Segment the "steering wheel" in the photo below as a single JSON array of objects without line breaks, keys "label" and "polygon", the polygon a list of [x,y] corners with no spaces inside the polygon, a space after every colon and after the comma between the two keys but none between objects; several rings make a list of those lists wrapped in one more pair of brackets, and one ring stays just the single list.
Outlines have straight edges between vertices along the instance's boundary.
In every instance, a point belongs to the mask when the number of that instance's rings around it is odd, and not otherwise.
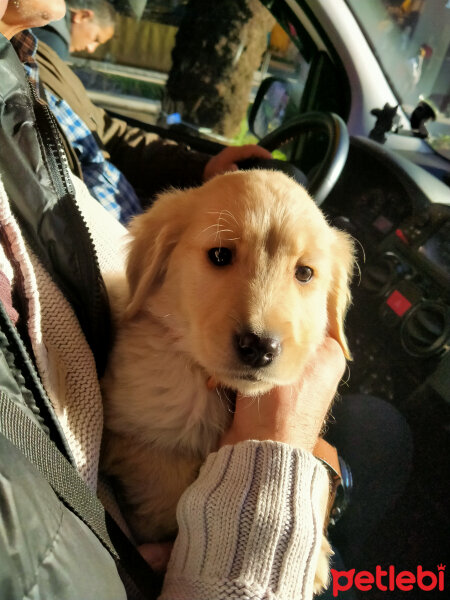
[{"label": "steering wheel", "polygon": [[343,169],[347,158],[349,147],[349,134],[345,123],[337,114],[324,112],[308,112],[299,116],[278,128],[259,141],[259,145],[271,152],[286,142],[298,139],[300,135],[317,132],[325,133],[328,141],[325,154],[309,182],[303,172],[291,163],[280,160],[249,159],[238,163],[239,168],[271,168],[285,172],[307,188],[317,205],[321,205],[335,184]]}]

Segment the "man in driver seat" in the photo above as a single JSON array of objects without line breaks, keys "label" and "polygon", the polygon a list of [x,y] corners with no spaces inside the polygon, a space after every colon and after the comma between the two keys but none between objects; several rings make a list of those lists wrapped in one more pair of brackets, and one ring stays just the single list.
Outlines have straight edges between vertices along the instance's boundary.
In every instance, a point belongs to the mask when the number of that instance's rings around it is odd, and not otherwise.
[{"label": "man in driver seat", "polygon": [[170,186],[181,188],[196,186],[222,172],[237,169],[236,162],[250,157],[271,158],[271,154],[259,146],[253,145],[226,148],[214,157],[193,151],[181,144],[177,144],[136,127],[129,126],[125,121],[109,116],[106,111],[92,103],[82,83],[65,62],[48,46],[40,41],[38,45],[36,39],[28,30],[14,37],[13,44],[30,78],[41,84],[38,88],[45,94],[45,98],[59,125],[71,171],[84,180],[92,195],[125,226],[130,219],[149,205],[157,193]]}]

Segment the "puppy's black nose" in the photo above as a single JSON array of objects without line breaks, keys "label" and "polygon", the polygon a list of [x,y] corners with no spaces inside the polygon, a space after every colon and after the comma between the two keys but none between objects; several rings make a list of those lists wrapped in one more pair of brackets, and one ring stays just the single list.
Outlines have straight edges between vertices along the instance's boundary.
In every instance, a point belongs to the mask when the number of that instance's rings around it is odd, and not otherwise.
[{"label": "puppy's black nose", "polygon": [[281,345],[278,339],[270,337],[261,337],[251,332],[243,332],[245,333],[235,335],[235,345],[239,358],[245,364],[257,368],[269,365],[281,352]]}]

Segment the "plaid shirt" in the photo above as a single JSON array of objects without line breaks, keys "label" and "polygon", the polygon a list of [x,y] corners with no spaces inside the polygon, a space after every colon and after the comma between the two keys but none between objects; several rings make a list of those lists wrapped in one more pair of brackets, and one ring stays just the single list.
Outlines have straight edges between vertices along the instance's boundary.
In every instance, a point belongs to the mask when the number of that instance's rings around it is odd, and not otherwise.
[{"label": "plaid shirt", "polygon": [[[46,99],[51,110],[76,153],[80,162],[83,174],[83,178],[92,195],[123,224],[127,224],[131,217],[142,212],[141,204],[134,190],[123,174],[113,165],[105,159],[96,140],[87,126],[64,100],[57,97],[47,89],[46,94]],[[39,76],[38,65],[35,59],[37,41],[34,35],[28,30],[15,35],[11,41],[22,63],[31,82],[39,95]]]}]

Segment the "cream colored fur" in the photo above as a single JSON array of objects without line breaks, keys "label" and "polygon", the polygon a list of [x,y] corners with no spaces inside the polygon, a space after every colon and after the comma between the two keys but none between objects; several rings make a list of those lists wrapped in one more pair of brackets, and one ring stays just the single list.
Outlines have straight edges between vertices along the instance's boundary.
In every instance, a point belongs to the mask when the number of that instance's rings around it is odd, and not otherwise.
[{"label": "cream colored fur", "polygon": [[[175,507],[182,492],[193,479],[207,454],[216,449],[221,434],[230,423],[230,410],[223,392],[209,389],[206,384],[211,376],[222,386],[254,397],[275,386],[292,383],[300,377],[302,368],[328,332],[339,341],[348,357],[343,322],[350,298],[348,284],[353,267],[353,246],[347,235],[330,227],[306,191],[287,176],[273,171],[249,171],[220,175],[198,189],[164,193],[150,210],[133,220],[126,276],[117,276],[107,282],[117,322],[117,335],[103,383],[105,406],[105,439],[102,468],[118,480],[129,522],[139,542],[167,539],[176,532]],[[276,335],[281,341],[281,354],[268,365],[255,370],[240,361],[233,343],[234,334],[244,328],[261,335]],[[233,258],[230,265],[218,268],[208,259],[208,250],[218,247],[231,249]],[[298,265],[312,267],[314,275],[308,283],[301,283],[294,276]],[[324,547],[319,580],[327,581],[328,555]]]}]

